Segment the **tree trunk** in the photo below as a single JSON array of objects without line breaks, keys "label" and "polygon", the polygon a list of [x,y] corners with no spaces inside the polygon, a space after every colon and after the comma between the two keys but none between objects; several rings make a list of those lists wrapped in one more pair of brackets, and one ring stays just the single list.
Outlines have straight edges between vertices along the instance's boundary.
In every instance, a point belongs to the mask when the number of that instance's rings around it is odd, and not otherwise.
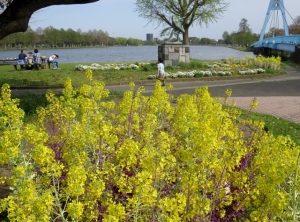
[{"label": "tree trunk", "polygon": [[13,0],[11,4],[0,14],[0,40],[12,33],[20,32],[24,32],[28,29],[28,25],[30,18],[34,12],[42,8],[54,5],[82,4],[90,3],[95,2],[100,0]]},{"label": "tree trunk", "polygon": [[189,29],[188,28],[184,30],[186,31],[183,33],[183,44],[185,45],[189,45]]}]

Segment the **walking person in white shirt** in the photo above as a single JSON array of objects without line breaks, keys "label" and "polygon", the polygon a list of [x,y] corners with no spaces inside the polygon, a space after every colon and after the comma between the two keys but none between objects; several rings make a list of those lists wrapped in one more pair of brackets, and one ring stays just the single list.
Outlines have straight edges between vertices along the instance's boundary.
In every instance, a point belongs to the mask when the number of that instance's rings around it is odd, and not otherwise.
[{"label": "walking person in white shirt", "polygon": [[158,69],[157,80],[158,78],[161,82],[163,87],[164,85],[165,87],[165,76],[164,67],[163,60],[160,58],[159,58],[157,67]]}]

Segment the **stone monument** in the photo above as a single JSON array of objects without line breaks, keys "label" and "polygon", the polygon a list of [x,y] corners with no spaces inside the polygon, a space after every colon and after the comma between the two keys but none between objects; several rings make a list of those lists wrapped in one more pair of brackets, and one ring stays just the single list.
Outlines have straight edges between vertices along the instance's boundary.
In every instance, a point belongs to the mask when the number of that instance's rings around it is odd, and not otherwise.
[{"label": "stone monument", "polygon": [[169,40],[171,40],[174,34],[178,40],[175,42],[166,41],[163,45],[158,46],[158,58],[162,58],[163,62],[165,66],[178,66],[180,62],[190,63],[190,49],[188,45],[183,45],[181,41],[179,41],[179,34],[184,33],[184,30],[181,24],[182,20],[181,18],[177,17],[172,17],[172,29],[170,33]]}]

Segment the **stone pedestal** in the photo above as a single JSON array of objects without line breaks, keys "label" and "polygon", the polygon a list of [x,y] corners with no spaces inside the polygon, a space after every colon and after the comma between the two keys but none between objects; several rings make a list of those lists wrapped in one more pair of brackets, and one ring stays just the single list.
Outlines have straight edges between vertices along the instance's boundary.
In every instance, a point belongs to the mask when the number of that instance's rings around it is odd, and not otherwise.
[{"label": "stone pedestal", "polygon": [[178,66],[179,62],[183,62],[188,63],[190,62],[190,47],[187,45],[165,44],[161,44],[163,45],[158,46],[158,58],[162,58],[165,66]]}]

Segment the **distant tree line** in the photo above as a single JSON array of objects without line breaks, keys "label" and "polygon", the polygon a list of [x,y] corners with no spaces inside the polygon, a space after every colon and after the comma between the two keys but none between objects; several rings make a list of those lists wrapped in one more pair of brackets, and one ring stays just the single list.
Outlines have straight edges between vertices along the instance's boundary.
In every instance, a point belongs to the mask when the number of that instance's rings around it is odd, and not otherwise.
[{"label": "distant tree line", "polygon": [[[117,46],[127,46],[152,45],[161,44],[167,41],[178,41],[174,37],[172,40],[155,38],[154,40],[148,41],[132,38],[116,37],[112,37],[105,31],[95,29],[84,32],[80,29],[74,30],[70,28],[66,30],[64,29],[57,29],[51,26],[44,29],[40,27],[34,31],[29,27],[26,32],[20,32],[9,35],[0,41],[0,46],[5,49],[18,48],[26,48],[45,47],[49,48],[62,47],[86,47]],[[230,45],[249,46],[258,40],[260,35],[253,33],[248,23],[247,19],[243,18],[240,22],[238,31],[229,34],[227,30],[222,34],[222,39],[216,39],[192,37],[188,38],[190,45],[218,45],[223,44]],[[289,33],[292,35],[300,34],[300,16],[298,16],[289,27]],[[284,36],[284,30],[279,28],[271,27],[268,33],[265,34],[265,38],[275,36]]]},{"label": "distant tree line", "polygon": [[35,31],[30,28],[25,32],[14,33],[6,37],[0,41],[1,47],[5,49],[14,48],[23,48],[46,47],[88,47],[109,46],[118,45],[122,46],[133,45],[135,46],[140,45],[154,45],[157,43],[154,41],[145,41],[133,38],[113,37],[109,36],[107,32],[100,30],[91,30],[84,32],[80,29],[74,30],[70,28],[66,30],[64,29],[57,29],[51,26],[44,29],[40,27],[35,30]]},{"label": "distant tree line", "polygon": [[[247,19],[243,18],[240,23],[239,25],[239,29],[237,32],[233,32],[230,34],[226,31],[223,33],[222,38],[222,42],[225,44],[231,45],[235,45],[248,46],[255,42],[259,40],[260,34],[256,34],[252,32],[251,28],[249,26]],[[292,35],[300,34],[300,16],[299,16],[294,19],[292,24],[288,26],[289,30],[289,33]],[[266,38],[276,36],[284,36],[284,29],[280,29],[277,27],[272,27],[272,25],[267,33],[266,32],[264,38]]]}]

